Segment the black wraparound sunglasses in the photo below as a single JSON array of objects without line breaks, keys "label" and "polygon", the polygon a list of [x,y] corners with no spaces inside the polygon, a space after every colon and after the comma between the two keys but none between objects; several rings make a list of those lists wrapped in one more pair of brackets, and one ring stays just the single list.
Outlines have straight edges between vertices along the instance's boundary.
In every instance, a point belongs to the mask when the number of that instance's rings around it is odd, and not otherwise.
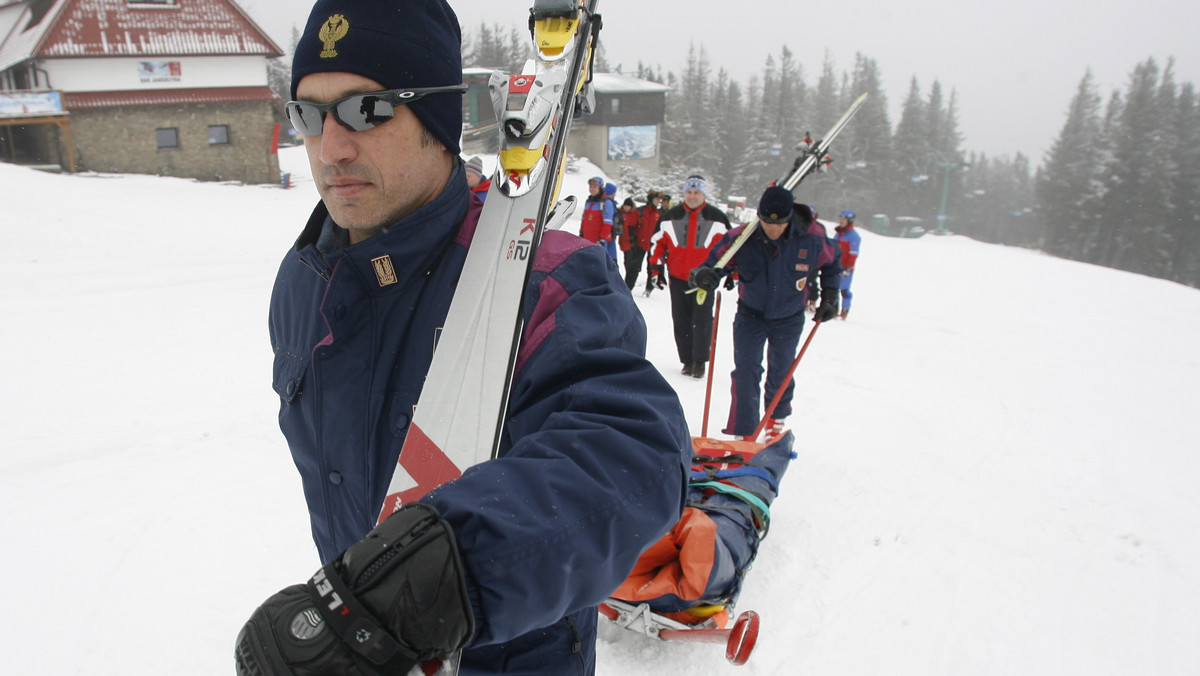
[{"label": "black wraparound sunglasses", "polygon": [[326,113],[332,114],[335,120],[346,128],[355,131],[363,131],[377,126],[393,118],[396,105],[411,103],[430,94],[445,93],[464,93],[467,89],[467,85],[388,90],[351,95],[329,103],[318,103],[306,101],[289,101],[284,108],[293,127],[301,134],[311,136],[321,135]]}]

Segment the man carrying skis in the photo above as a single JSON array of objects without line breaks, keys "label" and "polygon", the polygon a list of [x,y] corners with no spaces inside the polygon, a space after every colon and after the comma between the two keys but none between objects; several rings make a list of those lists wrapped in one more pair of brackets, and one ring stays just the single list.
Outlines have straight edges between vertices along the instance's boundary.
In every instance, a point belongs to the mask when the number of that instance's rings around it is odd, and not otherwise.
[{"label": "man carrying skis", "polygon": [[843,210],[839,215],[839,225],[835,228],[836,234],[836,240],[841,252],[841,259],[843,270],[840,282],[841,302],[840,318],[845,320],[849,312],[853,295],[851,289],[856,262],[860,250],[861,237],[854,226],[856,214],[851,210]]},{"label": "man carrying skis", "polygon": [[702,303],[698,303],[694,294],[688,292],[690,271],[708,258],[711,249],[729,229],[728,217],[719,209],[707,203],[707,182],[702,176],[692,175],[685,180],[683,202],[668,210],[661,217],[650,262],[652,273],[661,278],[664,258],[669,277],[674,335],[683,375],[703,378],[708,357],[712,332],[713,297],[710,293]]},{"label": "man carrying skis", "polygon": [[480,216],[481,202],[470,194],[458,154],[461,125],[461,39],[458,20],[444,0],[363,3],[350,0],[318,0],[295,51],[289,118],[302,134],[321,201],[279,268],[268,316],[280,423],[301,477],[322,569],[307,585],[290,586],[263,602],[243,628],[236,646],[237,672],[248,675],[406,673],[413,663],[462,650],[461,674],[593,674],[597,605],[624,579],[642,550],[671,528],[681,514],[690,450],[686,425],[676,394],[644,357],[646,328],[616,268],[601,249],[562,231],[545,232],[523,293],[525,327],[516,362],[498,458],[474,466],[375,525],[405,438]]},{"label": "man carrying skis", "polygon": [[[694,285],[707,291],[716,289],[721,275],[737,272],[740,280],[738,307],[733,326],[735,368],[732,374],[732,396],[729,417],[724,433],[743,438],[752,435],[759,423],[759,399],[764,343],[767,347],[767,373],[763,401],[770,402],[775,396],[794,359],[804,323],[808,279],[820,273],[821,303],[814,320],[823,322],[836,316],[838,287],[841,271],[837,249],[826,239],[808,230],[809,207],[794,204],[792,193],[783,187],[771,186],[762,194],[758,209],[760,226],[723,269],[713,267],[746,226],[733,229],[715,245],[704,264],[694,269],[691,276]],[[794,382],[789,382],[766,428],[769,438],[783,433],[783,420],[790,414]],[[800,215],[795,212],[802,208],[805,213]]]}]

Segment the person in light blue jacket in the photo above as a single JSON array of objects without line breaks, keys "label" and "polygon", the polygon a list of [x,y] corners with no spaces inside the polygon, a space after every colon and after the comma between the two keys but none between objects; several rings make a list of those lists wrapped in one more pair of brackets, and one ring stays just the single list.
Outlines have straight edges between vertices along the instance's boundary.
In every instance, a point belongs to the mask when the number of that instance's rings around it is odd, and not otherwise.
[{"label": "person in light blue jacket", "polygon": [[[603,249],[562,231],[545,232],[523,292],[524,321],[498,457],[470,468],[375,526],[391,474],[404,441],[481,212],[481,202],[469,192],[459,154],[461,72],[459,23],[444,0],[366,3],[318,0],[296,49],[289,117],[303,135],[321,201],[281,263],[271,298],[269,320],[280,425],[300,475],[322,569],[305,585],[293,585],[272,596],[254,612],[236,641],[236,664],[241,674],[344,673],[404,673],[413,665],[462,650],[461,674],[592,674],[595,668],[596,606],[625,578],[642,550],[672,528],[682,512],[691,449],[684,415],[674,391],[645,358],[646,327],[617,268]],[[392,91],[423,89],[419,97],[396,97]]]}]

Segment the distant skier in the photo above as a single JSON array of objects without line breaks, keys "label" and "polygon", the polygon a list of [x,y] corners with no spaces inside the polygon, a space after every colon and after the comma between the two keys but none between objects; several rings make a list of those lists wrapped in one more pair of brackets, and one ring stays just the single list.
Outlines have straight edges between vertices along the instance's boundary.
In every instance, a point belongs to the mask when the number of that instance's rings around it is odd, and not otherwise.
[{"label": "distant skier", "polygon": [[606,204],[605,210],[611,210],[613,215],[611,224],[612,226],[608,237],[604,241],[604,246],[609,255],[614,261],[617,260],[615,238],[620,234],[623,229],[623,221],[618,211],[615,197],[617,190],[617,186],[609,181],[604,187],[604,197]]},{"label": "distant skier", "polygon": [[851,289],[856,262],[859,255],[861,237],[854,226],[856,214],[851,210],[843,210],[839,215],[839,224],[835,229],[837,242],[841,252],[841,259],[843,270],[840,282],[841,303],[840,318],[845,321],[850,310],[853,295]]},{"label": "distant skier", "polygon": [[491,179],[485,178],[481,157],[475,156],[465,163],[466,177],[468,188],[484,202],[491,185]]},{"label": "distant skier", "polygon": [[632,198],[626,198],[621,206],[618,217],[622,222],[622,228],[618,238],[618,243],[623,254],[626,286],[632,291],[633,287],[642,268],[645,256],[645,250],[640,243],[640,211],[636,206]]},{"label": "distant skier", "polygon": [[[643,249],[647,264],[647,275],[644,294],[647,298],[655,287],[656,276],[651,268],[650,259],[652,255],[652,240],[659,230],[659,225],[664,199],[664,193],[650,189],[647,194],[647,202],[639,211],[638,245]],[[661,275],[661,266],[658,267],[660,275],[656,278],[665,284],[665,280]]]},{"label": "distant skier", "polygon": [[588,180],[589,194],[585,203],[581,223],[580,236],[586,240],[595,243],[599,243],[607,250],[607,242],[611,241],[615,215],[615,205],[605,197],[605,180],[599,176],[595,176]]}]

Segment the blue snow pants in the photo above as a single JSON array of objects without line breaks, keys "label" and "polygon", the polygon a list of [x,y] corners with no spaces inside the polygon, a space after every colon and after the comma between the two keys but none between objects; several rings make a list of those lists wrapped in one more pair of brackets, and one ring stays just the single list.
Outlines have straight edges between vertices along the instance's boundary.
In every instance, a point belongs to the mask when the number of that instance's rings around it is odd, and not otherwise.
[{"label": "blue snow pants", "polygon": [[850,309],[852,299],[853,295],[851,290],[851,286],[854,273],[851,271],[843,275],[840,279],[841,305],[841,310],[846,311]]},{"label": "blue snow pants", "polygon": [[[735,368],[731,375],[731,403],[728,421],[723,433],[731,435],[748,436],[752,434],[760,421],[760,382],[763,376],[763,352],[765,343],[767,350],[766,388],[762,392],[763,409],[773,399],[795,358],[805,319],[804,311],[783,319],[766,319],[762,314],[739,305],[733,324],[734,356]],[[778,420],[790,415],[795,380],[789,382],[772,416]]]}]

